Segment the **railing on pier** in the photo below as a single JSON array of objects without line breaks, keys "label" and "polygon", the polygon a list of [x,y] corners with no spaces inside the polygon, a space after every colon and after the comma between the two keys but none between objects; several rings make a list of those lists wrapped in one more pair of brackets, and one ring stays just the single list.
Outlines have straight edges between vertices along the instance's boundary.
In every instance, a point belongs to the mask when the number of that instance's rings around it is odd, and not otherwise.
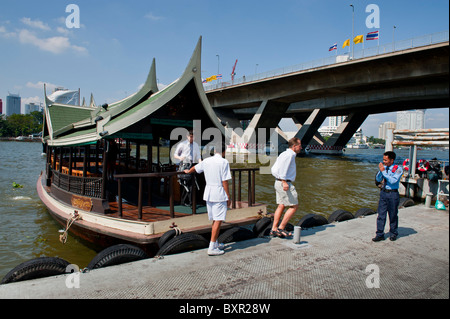
[{"label": "railing on pier", "polygon": [[[123,214],[123,208],[122,185],[123,179],[130,179],[128,178],[138,179],[138,219],[142,221],[144,193],[144,180],[150,181],[149,179],[157,178],[161,179],[168,180],[169,198],[169,213],[171,218],[175,218],[175,210],[174,195],[172,189],[174,180],[174,176],[185,173],[179,172],[160,172],[156,173],[123,174],[114,175],[114,177],[118,182],[118,213],[121,218]],[[243,183],[242,172],[247,173],[247,183],[248,189],[247,193],[248,205],[250,207],[254,205],[256,201],[255,182],[255,172],[259,170],[259,168],[231,168],[232,178],[230,190],[231,202],[231,208],[235,210],[237,202],[242,202],[242,187]],[[196,187],[192,187],[192,214],[196,213],[197,196]],[[193,183],[195,184],[195,173],[193,176]],[[149,190],[149,196],[151,196],[150,188]],[[151,198],[149,198],[149,205],[151,202]],[[237,183],[237,190],[236,187],[236,181]],[[238,176],[236,177],[236,172]]]}]

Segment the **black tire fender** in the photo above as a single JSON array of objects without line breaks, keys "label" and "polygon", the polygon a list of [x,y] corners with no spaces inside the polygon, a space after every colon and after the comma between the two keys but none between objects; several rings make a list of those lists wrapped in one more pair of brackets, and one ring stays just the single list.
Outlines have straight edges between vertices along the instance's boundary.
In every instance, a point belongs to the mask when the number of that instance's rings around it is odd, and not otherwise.
[{"label": "black tire fender", "polygon": [[355,218],[357,218],[370,215],[377,214],[375,213],[377,212],[370,208],[359,208],[355,213]]},{"label": "black tire fender", "polygon": [[161,256],[180,253],[194,250],[199,249],[207,248],[209,246],[209,242],[205,238],[200,235],[193,233],[184,233],[179,235],[166,242],[164,246],[160,248],[156,255]]},{"label": "black tire fender", "polygon": [[0,283],[0,284],[4,284],[28,280],[47,277],[64,274],[66,270],[70,263],[63,259],[56,257],[40,257],[22,263],[17,266],[7,273]]},{"label": "black tire fender", "polygon": [[253,227],[253,232],[257,238],[266,228],[267,228],[267,226],[271,225],[273,221],[272,220],[271,218],[267,217],[263,217],[257,221]]},{"label": "black tire fender", "polygon": [[254,238],[255,236],[254,232],[246,228],[237,226],[229,229],[222,233],[218,238],[218,242],[221,243],[237,242]]},{"label": "black tire fender", "polygon": [[399,208],[403,208],[413,206],[415,205],[415,201],[410,198],[405,197],[401,197],[399,201],[399,205],[398,206]]},{"label": "black tire fender", "polygon": [[91,270],[125,263],[145,259],[150,257],[142,250],[138,247],[132,245],[126,244],[119,244],[107,248],[103,250],[94,257],[89,264],[87,268]]},{"label": "black tire fender", "polygon": [[173,229],[164,233],[160,238],[158,242],[158,244],[159,248],[163,247],[168,241],[177,236],[181,234],[181,231],[178,229]]},{"label": "black tire fender", "polygon": [[311,213],[306,215],[300,219],[300,220],[297,224],[297,226],[301,226],[303,229],[317,226],[321,226],[327,224],[328,224],[328,222],[326,218],[320,215]]},{"label": "black tire fender", "polygon": [[340,222],[352,219],[354,218],[353,214],[351,212],[341,209],[339,209],[335,211],[328,217],[328,223],[336,222]]}]

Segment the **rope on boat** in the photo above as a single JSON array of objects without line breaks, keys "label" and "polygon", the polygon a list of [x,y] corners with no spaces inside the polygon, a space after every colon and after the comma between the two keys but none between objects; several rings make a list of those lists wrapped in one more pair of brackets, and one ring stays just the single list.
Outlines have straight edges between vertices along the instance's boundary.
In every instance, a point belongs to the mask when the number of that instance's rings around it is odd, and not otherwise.
[{"label": "rope on boat", "polygon": [[67,220],[66,228],[60,236],[59,239],[61,243],[65,244],[67,240],[67,236],[68,232],[69,229],[76,220],[81,219],[81,216],[77,213],[79,212],[75,210],[73,214],[72,212],[72,216],[71,218]]}]

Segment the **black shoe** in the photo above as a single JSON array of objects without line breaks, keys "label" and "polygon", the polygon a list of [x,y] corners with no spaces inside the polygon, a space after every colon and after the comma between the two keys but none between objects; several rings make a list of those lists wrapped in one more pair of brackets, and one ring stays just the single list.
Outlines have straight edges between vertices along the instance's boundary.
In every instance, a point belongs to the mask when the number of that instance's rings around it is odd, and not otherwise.
[{"label": "black shoe", "polygon": [[398,238],[397,237],[396,235],[392,235],[392,237],[391,235],[389,239],[391,240],[389,241],[394,241]]},{"label": "black shoe", "polygon": [[377,242],[385,240],[385,237],[383,236],[377,236],[373,238],[372,237],[372,241]]}]

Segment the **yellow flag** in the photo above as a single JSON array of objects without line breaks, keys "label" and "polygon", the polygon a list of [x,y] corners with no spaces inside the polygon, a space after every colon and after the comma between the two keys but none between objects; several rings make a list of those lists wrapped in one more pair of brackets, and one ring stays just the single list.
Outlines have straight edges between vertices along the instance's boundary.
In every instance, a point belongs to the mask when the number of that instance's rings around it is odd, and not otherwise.
[{"label": "yellow flag", "polygon": [[363,39],[364,37],[363,35],[360,35],[356,36],[353,40],[353,41],[355,44],[362,43],[363,43]]},{"label": "yellow flag", "polygon": [[342,48],[345,48],[346,46],[350,46],[350,39],[347,39],[343,44]]},{"label": "yellow flag", "polygon": [[216,75],[214,75],[205,79],[207,80],[205,81],[209,82],[214,80],[218,80],[217,79]]}]

